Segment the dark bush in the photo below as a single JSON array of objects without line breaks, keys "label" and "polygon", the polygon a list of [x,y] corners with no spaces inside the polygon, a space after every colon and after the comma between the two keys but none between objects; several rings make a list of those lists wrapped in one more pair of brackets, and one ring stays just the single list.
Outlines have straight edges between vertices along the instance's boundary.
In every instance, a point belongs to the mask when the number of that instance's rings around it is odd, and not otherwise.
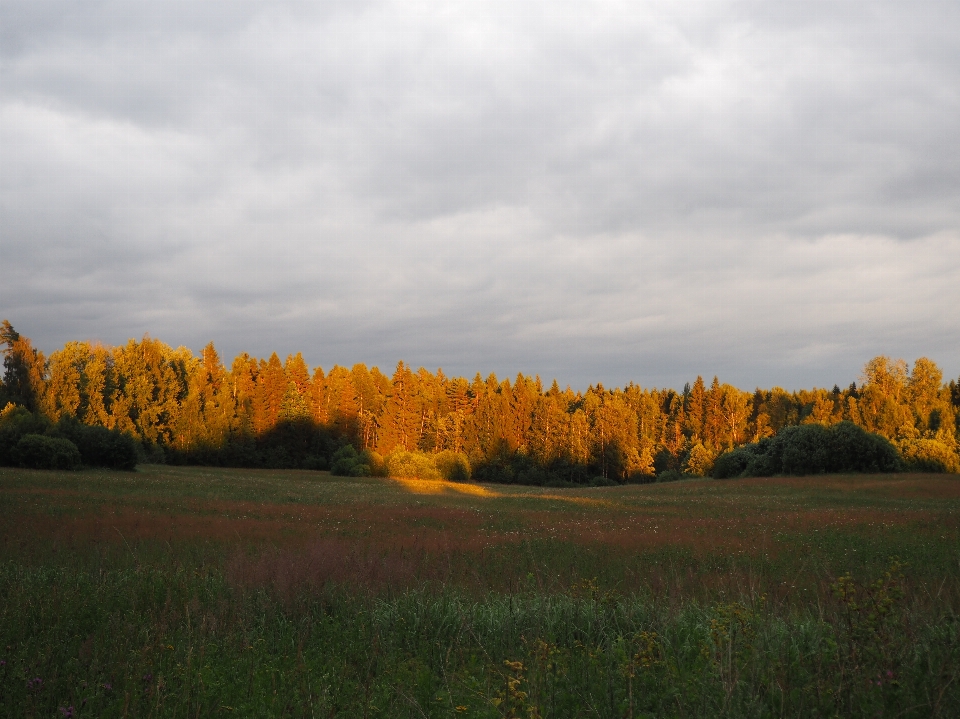
[{"label": "dark bush", "polygon": [[305,457],[301,465],[301,469],[312,470],[326,470],[328,466],[326,459],[321,456],[311,454]]},{"label": "dark bush", "polygon": [[764,438],[755,444],[749,445],[752,449],[753,455],[750,459],[743,474],[745,476],[766,477],[781,473],[782,469],[782,457],[784,445],[784,439],[771,438]]},{"label": "dark bush", "polygon": [[828,428],[831,451],[830,455],[831,461],[825,471],[832,472],[897,472],[904,468],[896,447],[887,439],[879,435],[871,433],[850,422],[842,422]]},{"label": "dark bush", "polygon": [[667,472],[672,471],[679,473],[682,465],[680,458],[675,455],[667,449],[664,448],[657,452],[654,458],[654,471],[657,477]]},{"label": "dark bush", "polygon": [[36,434],[27,434],[20,438],[15,448],[15,453],[19,466],[34,469],[46,469],[75,470],[81,466],[81,456],[77,446],[67,439]]},{"label": "dark bush", "polygon": [[45,417],[32,413],[24,407],[8,404],[0,413],[0,466],[18,466],[18,459],[16,453],[16,447],[20,439],[27,434],[43,434],[51,425]]},{"label": "dark bush", "polygon": [[[527,454],[503,448],[491,458],[473,463],[471,475],[474,481],[510,484],[519,484],[537,486],[543,486],[547,484],[564,478],[553,473],[546,467]],[[584,485],[592,483],[593,476],[586,475],[583,480]]]},{"label": "dark bush", "polygon": [[90,426],[84,429],[79,447],[84,464],[92,466],[131,471],[135,469],[137,462],[137,453],[135,440],[130,436],[115,430],[110,430],[103,427]]},{"label": "dark bush", "polygon": [[743,476],[805,475],[812,474],[854,472],[900,472],[902,464],[894,445],[884,438],[849,422],[843,422],[832,426],[806,425],[784,427],[775,437],[764,439],[757,443],[741,446],[722,455],[715,461],[712,476],[719,479]]},{"label": "dark bush", "polygon": [[672,469],[668,469],[656,475],[656,481],[659,483],[679,481],[685,477],[681,472]]},{"label": "dark bush", "polygon": [[779,473],[793,475],[806,475],[823,473],[829,471],[830,465],[840,458],[834,458],[828,430],[819,424],[785,427],[779,432],[774,443],[782,446],[781,464]]},{"label": "dark bush", "polygon": [[724,479],[741,476],[746,470],[751,461],[756,457],[758,445],[754,444],[740,446],[721,455],[715,460],[711,476],[717,479]]},{"label": "dark bush", "polygon": [[113,430],[100,426],[83,425],[72,417],[63,416],[46,434],[67,439],[79,449],[83,465],[130,471],[134,470],[138,461],[137,443],[133,438],[117,430]]},{"label": "dark bush", "polygon": [[331,475],[348,477],[365,476],[370,476],[370,469],[369,465],[364,464],[361,457],[352,445],[347,444],[336,451],[333,455],[331,462]]}]

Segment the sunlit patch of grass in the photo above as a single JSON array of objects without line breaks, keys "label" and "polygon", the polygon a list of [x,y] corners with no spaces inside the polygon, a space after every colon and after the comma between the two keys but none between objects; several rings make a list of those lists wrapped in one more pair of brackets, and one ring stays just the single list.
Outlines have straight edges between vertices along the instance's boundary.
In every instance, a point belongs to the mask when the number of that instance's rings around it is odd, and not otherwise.
[{"label": "sunlit patch of grass", "polygon": [[443,480],[431,480],[415,478],[391,478],[391,481],[395,482],[409,492],[416,494],[436,495],[448,493],[456,493],[479,497],[500,497],[502,494],[486,486],[478,484],[454,482]]}]

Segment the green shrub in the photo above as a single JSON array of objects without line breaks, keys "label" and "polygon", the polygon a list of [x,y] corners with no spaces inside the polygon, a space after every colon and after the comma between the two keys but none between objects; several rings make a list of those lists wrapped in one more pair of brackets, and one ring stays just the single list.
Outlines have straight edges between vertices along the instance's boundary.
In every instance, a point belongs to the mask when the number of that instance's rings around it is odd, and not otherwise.
[{"label": "green shrub", "polygon": [[385,477],[389,475],[384,458],[378,453],[369,449],[364,449],[359,456],[359,462],[368,467],[368,474],[363,476]]},{"label": "green shrub", "polygon": [[348,444],[336,451],[331,459],[331,474],[338,476],[357,477],[386,476],[386,469],[382,458],[375,452],[368,450],[358,453],[352,445]]},{"label": "green shrub", "polygon": [[660,483],[678,481],[684,478],[683,474],[676,470],[668,469],[656,475],[656,482]]},{"label": "green shrub", "polygon": [[390,454],[385,459],[388,471],[388,476],[400,478],[442,479],[442,475],[428,454],[420,452],[412,452],[401,450],[396,450]]},{"label": "green shrub", "polygon": [[8,403],[0,413],[0,466],[17,466],[19,462],[16,452],[17,444],[22,437],[28,434],[43,434],[49,427],[49,421],[40,415],[35,415],[24,407]]},{"label": "green shrub", "polygon": [[830,472],[897,472],[903,469],[902,462],[895,446],[884,437],[867,431],[848,421],[828,427],[831,460],[826,470]]},{"label": "green shrub", "polygon": [[51,436],[64,438],[76,445],[79,450],[83,465],[130,471],[135,469],[138,459],[137,442],[131,437],[118,430],[97,426],[84,425],[71,416],[64,416],[46,433]]},{"label": "green shrub", "polygon": [[449,481],[465,482],[470,480],[472,473],[470,464],[466,455],[462,453],[458,453],[451,450],[446,450],[434,456],[433,462],[443,478]]},{"label": "green shrub", "polygon": [[783,427],[776,437],[776,443],[782,444],[780,473],[798,476],[823,473],[827,471],[832,459],[829,434],[827,429],[818,424]]},{"label": "green shrub", "polygon": [[361,464],[359,456],[355,448],[351,444],[346,444],[335,452],[331,459],[331,474],[338,476],[358,476],[353,474],[354,468]]},{"label": "green shrub", "polygon": [[960,459],[954,449],[944,442],[936,439],[912,439],[899,442],[899,450],[907,469],[912,471],[960,473]]},{"label": "green shrub", "polygon": [[718,479],[745,476],[803,475],[829,473],[862,472],[898,472],[903,466],[895,446],[886,439],[849,422],[842,422],[827,428],[817,424],[783,427],[775,437],[764,439],[757,443],[741,446],[718,457],[714,464],[712,476]]},{"label": "green shrub", "polygon": [[714,462],[711,472],[711,476],[717,479],[726,479],[741,476],[746,470],[750,463],[757,455],[758,444],[747,444],[728,451],[720,455]]},{"label": "green shrub", "polygon": [[81,456],[77,446],[67,439],[35,434],[27,434],[19,439],[15,448],[15,454],[19,465],[26,468],[39,469],[75,470],[81,466]]}]

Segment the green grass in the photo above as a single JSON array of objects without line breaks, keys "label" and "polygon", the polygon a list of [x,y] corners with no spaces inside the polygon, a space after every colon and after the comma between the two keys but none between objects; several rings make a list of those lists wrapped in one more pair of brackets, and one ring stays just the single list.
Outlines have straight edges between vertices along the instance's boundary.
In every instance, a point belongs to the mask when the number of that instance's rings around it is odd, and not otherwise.
[{"label": "green grass", "polygon": [[135,473],[0,471],[0,716],[91,716],[596,717],[655,716],[960,716],[960,477],[904,475],[681,482],[675,484],[571,490],[494,486],[477,488],[329,477],[325,473],[146,467]]}]

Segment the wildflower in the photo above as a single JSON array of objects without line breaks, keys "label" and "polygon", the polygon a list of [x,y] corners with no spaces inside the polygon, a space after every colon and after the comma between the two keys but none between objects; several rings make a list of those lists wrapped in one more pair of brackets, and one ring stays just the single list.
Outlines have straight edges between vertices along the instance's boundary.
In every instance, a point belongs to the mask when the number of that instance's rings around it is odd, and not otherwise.
[{"label": "wildflower", "polygon": [[60,706],[59,710],[62,715],[65,719],[72,719],[75,715],[73,705],[65,708]]},{"label": "wildflower", "polygon": [[152,673],[148,673],[143,676],[143,680],[144,682],[148,682],[152,681]]},{"label": "wildflower", "polygon": [[107,691],[112,691],[112,684],[110,683],[105,683],[101,686]]}]

